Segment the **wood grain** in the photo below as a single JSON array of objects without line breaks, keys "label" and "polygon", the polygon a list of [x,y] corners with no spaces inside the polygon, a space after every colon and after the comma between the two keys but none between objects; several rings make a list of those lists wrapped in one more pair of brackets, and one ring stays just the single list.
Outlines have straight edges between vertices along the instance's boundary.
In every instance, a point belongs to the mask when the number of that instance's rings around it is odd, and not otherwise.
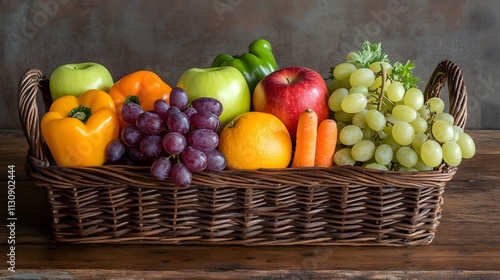
[{"label": "wood grain", "polygon": [[[0,131],[0,160],[5,168],[9,163],[16,166],[16,274],[9,272],[6,267],[0,271],[0,277],[16,276],[20,279],[82,279],[86,278],[173,279],[358,279],[500,279],[500,167],[500,131],[470,131],[477,144],[477,153],[475,157],[462,163],[452,181],[447,184],[444,196],[443,215],[434,241],[428,246],[417,246],[409,248],[321,246],[248,247],[230,246],[162,246],[140,245],[67,245],[55,243],[50,237],[49,216],[46,209],[44,191],[34,186],[24,173],[24,159],[28,147],[21,131]],[[7,200],[6,195],[0,195],[0,204],[5,210]],[[1,237],[7,236],[7,228],[3,224],[0,230]],[[7,173],[3,170],[0,180],[6,185]],[[6,222],[5,211],[1,210],[0,219],[2,224]],[[6,248],[6,238],[1,238],[0,243]],[[4,261],[7,252],[3,249]]]}]

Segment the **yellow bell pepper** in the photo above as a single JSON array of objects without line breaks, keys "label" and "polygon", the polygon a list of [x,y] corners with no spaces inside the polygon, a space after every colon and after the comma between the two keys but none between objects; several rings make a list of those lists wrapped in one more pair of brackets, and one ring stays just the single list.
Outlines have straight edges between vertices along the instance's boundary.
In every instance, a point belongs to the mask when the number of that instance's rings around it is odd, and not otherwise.
[{"label": "yellow bell pepper", "polygon": [[99,90],[89,90],[78,97],[72,96],[64,96],[54,101],[49,110],[43,117],[41,121],[41,128],[43,137],[45,140],[57,165],[70,167],[77,166],[100,166],[106,161],[105,154],[107,145],[112,141],[118,138],[119,134],[119,124],[113,100],[106,92]]}]

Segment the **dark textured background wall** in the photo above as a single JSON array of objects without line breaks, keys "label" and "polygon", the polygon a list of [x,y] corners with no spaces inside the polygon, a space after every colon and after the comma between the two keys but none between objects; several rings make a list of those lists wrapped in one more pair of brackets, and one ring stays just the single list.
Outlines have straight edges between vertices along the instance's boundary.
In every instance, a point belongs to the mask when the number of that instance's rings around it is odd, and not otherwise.
[{"label": "dark textured background wall", "polygon": [[301,65],[315,69],[326,77],[330,66],[343,62],[346,52],[358,49],[362,41],[380,42],[393,61],[405,61],[409,59],[416,63],[415,73],[426,82],[437,63],[446,59],[456,62],[462,69],[468,89],[468,128],[500,129],[500,75],[499,60],[500,25],[498,21],[500,6],[499,1],[456,0],[435,1],[431,0],[408,1],[404,0],[318,0],[314,1],[216,0],[170,0],[166,1],[126,0],[27,0],[23,1],[1,0],[0,15],[0,81],[2,102],[0,102],[0,128],[14,129],[20,127],[17,112],[17,88],[19,79],[27,68],[39,68],[48,76],[57,65],[74,62],[93,61],[104,64],[116,79],[135,70],[146,69],[156,71],[168,84],[175,85],[182,72],[191,67],[209,67],[213,58],[220,53],[240,54],[246,51],[249,43],[257,38],[265,38],[271,42],[279,66]]}]

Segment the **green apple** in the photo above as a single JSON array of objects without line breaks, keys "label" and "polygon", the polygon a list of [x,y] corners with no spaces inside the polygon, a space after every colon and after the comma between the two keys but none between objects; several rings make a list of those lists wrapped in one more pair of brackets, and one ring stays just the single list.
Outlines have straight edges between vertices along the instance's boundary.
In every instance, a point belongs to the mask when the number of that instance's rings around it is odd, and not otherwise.
[{"label": "green apple", "polygon": [[182,88],[187,92],[190,102],[200,97],[211,97],[217,99],[222,103],[223,111],[219,117],[220,121],[220,130],[226,126],[231,120],[242,113],[250,111],[251,105],[251,101],[250,92],[246,80],[239,70],[230,66],[222,66],[224,67],[203,68],[192,68],[185,71],[178,80],[177,86]]},{"label": "green apple", "polygon": [[103,65],[93,62],[85,62],[83,63],[66,64],[58,67],[51,73],[49,84],[52,100],[55,100],[60,97],[68,95],[78,96],[87,91],[93,89],[97,89],[108,92],[113,84],[113,79],[110,73]]}]

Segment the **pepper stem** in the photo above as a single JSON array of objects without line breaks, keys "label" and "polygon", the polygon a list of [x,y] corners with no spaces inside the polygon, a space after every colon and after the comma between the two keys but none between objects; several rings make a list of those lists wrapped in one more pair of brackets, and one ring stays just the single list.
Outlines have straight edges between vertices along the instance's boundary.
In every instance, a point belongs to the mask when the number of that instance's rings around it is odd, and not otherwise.
[{"label": "pepper stem", "polygon": [[80,105],[81,106],[75,107],[77,108],[72,109],[68,115],[70,117],[75,118],[81,121],[82,121],[85,125],[91,115],[91,109]]},{"label": "pepper stem", "polygon": [[125,106],[128,103],[132,102],[137,104],[140,105],[140,100],[138,96],[131,95],[127,96],[127,97],[123,103]]}]

